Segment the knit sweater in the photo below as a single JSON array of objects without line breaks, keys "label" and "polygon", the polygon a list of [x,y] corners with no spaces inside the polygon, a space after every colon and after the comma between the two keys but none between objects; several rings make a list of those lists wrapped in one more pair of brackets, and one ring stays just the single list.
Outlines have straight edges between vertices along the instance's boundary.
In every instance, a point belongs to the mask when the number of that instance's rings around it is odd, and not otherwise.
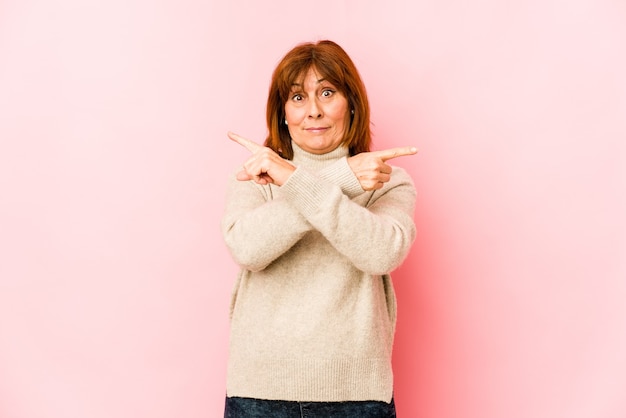
[{"label": "knit sweater", "polygon": [[252,181],[237,181],[234,175],[230,178],[222,229],[225,241],[234,259],[241,268],[233,290],[230,307],[231,332],[227,376],[227,395],[262,399],[302,401],[349,401],[368,400],[391,401],[393,384],[391,357],[396,317],[396,301],[390,274],[406,257],[415,235],[413,213],[416,193],[410,176],[401,168],[393,167],[390,181],[380,190],[364,192],[347,162],[348,149],[342,146],[324,155],[310,154],[293,143],[294,155],[292,162],[297,168],[282,186],[256,184]]}]

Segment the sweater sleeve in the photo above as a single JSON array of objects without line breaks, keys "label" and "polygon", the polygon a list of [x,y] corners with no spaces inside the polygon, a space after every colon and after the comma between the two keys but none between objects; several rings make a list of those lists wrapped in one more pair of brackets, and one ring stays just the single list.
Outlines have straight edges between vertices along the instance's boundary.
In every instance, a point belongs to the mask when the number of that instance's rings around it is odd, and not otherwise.
[{"label": "sweater sleeve", "polygon": [[340,187],[303,168],[298,168],[281,188],[281,193],[314,228],[324,235],[327,240],[359,269],[370,274],[386,274],[399,266],[406,256],[415,237],[415,228],[413,216],[416,194],[411,177],[402,168],[394,167],[391,180],[381,189],[352,200],[344,193]]},{"label": "sweater sleeve", "polygon": [[225,211],[221,224],[222,233],[233,258],[241,267],[253,271],[260,271],[288,250],[301,239],[304,234],[313,228],[310,224],[286,199],[273,196],[275,189],[271,186],[261,186],[251,181],[238,181],[233,174],[229,179]]},{"label": "sweater sleeve", "polygon": [[330,181],[332,183],[340,187],[343,193],[351,199],[365,192],[362,188],[358,179],[348,164],[347,157],[343,157],[333,164],[319,171],[318,175],[321,179]]}]

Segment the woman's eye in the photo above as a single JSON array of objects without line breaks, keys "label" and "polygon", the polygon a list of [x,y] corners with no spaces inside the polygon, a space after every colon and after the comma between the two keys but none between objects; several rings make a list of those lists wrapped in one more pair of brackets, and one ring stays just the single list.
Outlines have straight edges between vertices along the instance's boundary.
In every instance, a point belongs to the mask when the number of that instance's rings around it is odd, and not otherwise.
[{"label": "woman's eye", "polygon": [[295,101],[301,101],[303,98],[301,94],[295,94],[292,96],[292,100]]},{"label": "woman's eye", "polygon": [[333,90],[327,89],[322,91],[322,96],[325,97],[330,97],[334,92]]}]

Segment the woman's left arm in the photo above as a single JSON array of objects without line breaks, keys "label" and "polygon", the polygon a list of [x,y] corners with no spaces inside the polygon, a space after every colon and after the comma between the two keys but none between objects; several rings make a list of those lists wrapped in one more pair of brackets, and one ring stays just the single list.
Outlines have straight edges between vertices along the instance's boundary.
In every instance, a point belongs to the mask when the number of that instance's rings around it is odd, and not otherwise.
[{"label": "woman's left arm", "polygon": [[370,274],[386,274],[399,266],[406,256],[415,238],[415,226],[413,220],[416,192],[412,179],[402,168],[394,167],[389,180],[378,190],[370,191],[352,200],[342,192],[341,188],[313,173],[299,167],[281,187],[281,193],[307,220],[315,229],[322,233],[332,245],[358,268]]}]

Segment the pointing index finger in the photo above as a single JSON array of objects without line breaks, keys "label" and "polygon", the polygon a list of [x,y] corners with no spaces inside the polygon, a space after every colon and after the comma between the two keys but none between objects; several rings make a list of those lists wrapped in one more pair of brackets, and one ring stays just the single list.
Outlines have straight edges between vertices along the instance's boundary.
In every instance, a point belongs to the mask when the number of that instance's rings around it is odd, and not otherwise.
[{"label": "pointing index finger", "polygon": [[243,137],[232,132],[228,132],[227,134],[230,139],[244,147],[251,152],[254,153],[260,149],[264,147],[263,146]]},{"label": "pointing index finger", "polygon": [[384,161],[395,158],[403,156],[413,155],[417,153],[418,149],[415,147],[398,147],[376,152],[377,155]]}]

